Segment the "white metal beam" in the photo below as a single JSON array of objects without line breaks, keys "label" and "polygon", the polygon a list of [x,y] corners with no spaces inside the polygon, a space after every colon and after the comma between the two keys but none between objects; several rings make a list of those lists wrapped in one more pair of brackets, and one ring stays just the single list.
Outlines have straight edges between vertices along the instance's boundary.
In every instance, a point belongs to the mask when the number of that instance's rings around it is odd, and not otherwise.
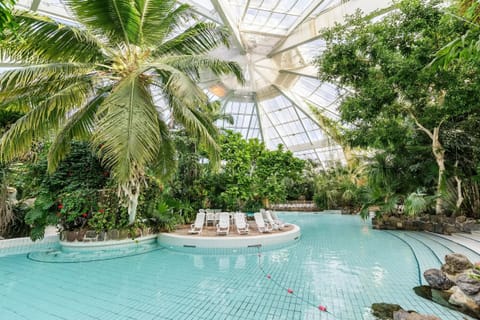
[{"label": "white metal beam", "polygon": [[206,8],[196,3],[194,4],[188,1],[183,0],[178,2],[190,4],[189,5],[191,6],[191,10],[195,13],[196,13],[205,18],[221,25],[223,25],[223,22],[216,18],[212,12]]},{"label": "white metal beam", "polygon": [[308,107],[308,106],[304,101],[297,99],[297,98],[291,91],[284,88],[278,85],[274,84],[272,85],[283,95],[290,101],[307,116],[311,120],[321,128],[321,127],[318,121],[314,116]]},{"label": "white metal beam", "polygon": [[287,73],[316,79],[318,80],[318,72],[317,68],[311,65],[303,67],[288,69],[283,69],[279,70],[279,73]]},{"label": "white metal beam", "polygon": [[290,151],[294,152],[298,152],[323,148],[327,148],[331,146],[329,139],[325,139],[323,140],[317,141],[313,143],[307,143],[295,145],[288,148]]},{"label": "white metal beam", "polygon": [[235,44],[237,45],[241,53],[244,54],[246,53],[246,50],[242,40],[240,32],[238,26],[235,24],[233,16],[229,9],[229,5],[223,0],[211,0],[212,3],[222,20],[224,25],[228,27],[232,33]]},{"label": "white metal beam", "polygon": [[265,141],[265,137],[264,130],[261,119],[260,110],[258,103],[257,95],[255,93],[253,97],[254,106],[256,110],[257,115],[257,119],[261,137],[261,140],[266,143]]},{"label": "white metal beam", "polygon": [[31,11],[37,11],[39,7],[40,3],[41,0],[33,0],[30,8]]},{"label": "white metal beam", "polygon": [[[302,127],[308,138],[309,143],[312,144],[313,144],[313,140],[310,133],[306,128],[304,123],[299,113],[298,109],[299,109],[294,101],[290,99],[287,95],[285,95],[283,91],[282,91],[277,87],[276,86],[277,91],[278,89],[280,93],[281,94],[288,100],[292,103],[293,107],[295,113],[298,118],[299,122],[300,122]],[[308,115],[307,116],[308,118]]]},{"label": "white metal beam", "polygon": [[[255,100],[257,107],[258,105],[258,109],[257,111],[261,111],[263,116],[265,116],[272,126],[273,130],[275,131],[277,135],[280,139],[282,144],[286,147],[285,148],[289,150],[289,146],[286,143],[283,137],[279,132],[276,125],[274,123],[270,116],[263,108],[260,110],[260,105],[259,107],[258,99],[256,99],[256,94],[255,96]],[[267,144],[269,143],[265,140],[264,130],[262,124],[262,122],[260,122],[260,123],[262,130],[263,141]],[[261,118],[261,116],[259,112],[259,121]]]},{"label": "white metal beam", "polygon": [[320,15],[314,19],[308,20],[296,27],[296,29],[282,42],[274,48],[271,51],[268,56],[270,57],[300,45],[316,39],[320,37],[320,33],[322,29],[333,27],[335,23],[343,23],[345,20],[345,15],[350,15],[355,13],[359,9],[365,14],[370,14],[376,10],[390,7],[392,4],[392,0],[378,0],[374,1],[356,0],[352,0],[344,4],[336,7]]},{"label": "white metal beam", "polygon": [[250,0],[247,0],[242,14],[241,16],[240,23],[243,22],[244,19],[248,10],[250,4]]}]

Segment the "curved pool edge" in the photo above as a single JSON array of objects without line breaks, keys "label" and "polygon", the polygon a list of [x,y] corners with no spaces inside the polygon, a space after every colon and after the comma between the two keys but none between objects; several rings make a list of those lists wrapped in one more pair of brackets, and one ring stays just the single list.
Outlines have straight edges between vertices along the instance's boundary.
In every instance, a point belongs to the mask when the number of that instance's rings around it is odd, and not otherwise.
[{"label": "curved pool edge", "polygon": [[111,249],[115,249],[135,245],[150,243],[154,243],[157,239],[157,234],[152,235],[144,236],[132,239],[131,238],[119,240],[115,240],[84,242],[75,242],[59,241],[60,249],[66,252],[79,251],[102,250]]},{"label": "curved pool edge", "polygon": [[166,233],[160,233],[157,240],[159,245],[165,247],[207,248],[212,249],[226,249],[256,247],[260,246],[264,247],[285,245],[286,246],[291,244],[299,239],[301,235],[301,231],[300,227],[292,223],[293,229],[286,232],[265,234],[253,236],[245,236],[227,237],[223,236],[207,237],[191,235],[182,235]]}]

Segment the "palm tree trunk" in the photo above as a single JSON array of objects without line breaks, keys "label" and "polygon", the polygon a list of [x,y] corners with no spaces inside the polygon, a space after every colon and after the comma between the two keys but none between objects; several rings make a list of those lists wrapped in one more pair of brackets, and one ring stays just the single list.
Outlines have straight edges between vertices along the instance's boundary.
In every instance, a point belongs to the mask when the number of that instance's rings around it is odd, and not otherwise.
[{"label": "palm tree trunk", "polygon": [[121,186],[121,190],[122,190],[127,199],[127,210],[129,217],[129,225],[132,225],[135,221],[136,213],[138,204],[138,200],[140,193],[140,182],[138,181],[130,181],[130,182]]}]

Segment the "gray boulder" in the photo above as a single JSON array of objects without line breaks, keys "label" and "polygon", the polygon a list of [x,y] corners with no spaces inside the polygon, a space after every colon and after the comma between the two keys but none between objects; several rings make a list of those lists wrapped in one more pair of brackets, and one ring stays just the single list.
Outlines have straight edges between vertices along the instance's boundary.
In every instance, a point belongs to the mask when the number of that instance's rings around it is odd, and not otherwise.
[{"label": "gray boulder", "polygon": [[480,281],[476,279],[473,278],[467,274],[463,274],[459,275],[456,279],[456,284],[462,291],[468,295],[473,295],[477,294],[480,290]]},{"label": "gray boulder", "polygon": [[430,286],[435,289],[443,290],[447,290],[451,288],[454,284],[446,275],[445,273],[438,269],[429,269],[424,272],[424,277]]},{"label": "gray boulder", "polygon": [[453,253],[445,256],[445,264],[442,265],[441,270],[446,273],[454,275],[462,272],[473,267],[472,263],[469,261],[467,257],[461,254],[457,253]]}]

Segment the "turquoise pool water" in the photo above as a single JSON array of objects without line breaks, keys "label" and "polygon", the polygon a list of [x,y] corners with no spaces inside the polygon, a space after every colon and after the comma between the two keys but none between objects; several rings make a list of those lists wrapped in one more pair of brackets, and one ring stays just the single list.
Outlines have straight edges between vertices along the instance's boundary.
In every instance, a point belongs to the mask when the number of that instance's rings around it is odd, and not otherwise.
[{"label": "turquoise pool water", "polygon": [[[411,289],[419,283],[418,268],[439,267],[438,259],[451,250],[450,244],[418,233],[411,234],[376,231],[358,217],[327,214],[288,213],[280,216],[285,220],[299,225],[302,229],[302,238],[295,244],[284,249],[270,250],[263,248],[259,257],[255,248],[237,250],[177,249],[161,248],[142,254],[116,259],[75,263],[47,263],[30,260],[26,254],[0,257],[0,319],[113,319],[169,319],[173,320],[260,319],[372,319],[369,308],[373,302],[397,303],[406,308],[437,315],[444,320],[463,319],[461,315],[416,296]],[[325,305],[331,314],[316,309],[316,305]],[[260,266],[271,276],[271,280],[266,277]],[[471,259],[480,258],[470,251]],[[293,289],[293,294],[287,293],[287,288]]]}]

